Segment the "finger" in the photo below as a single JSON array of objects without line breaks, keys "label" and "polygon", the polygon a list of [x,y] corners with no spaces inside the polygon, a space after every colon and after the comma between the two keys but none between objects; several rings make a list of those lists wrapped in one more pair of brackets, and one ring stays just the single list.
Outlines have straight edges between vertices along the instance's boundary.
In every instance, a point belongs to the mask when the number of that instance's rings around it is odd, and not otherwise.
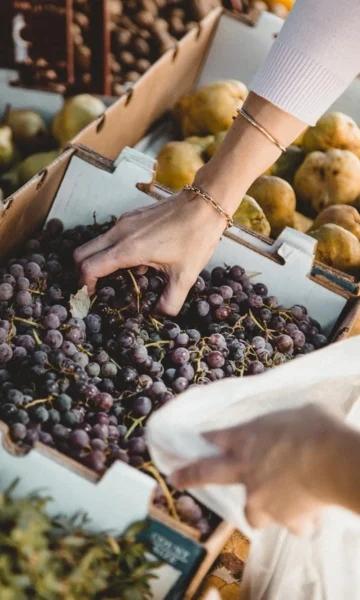
[{"label": "finger", "polygon": [[74,260],[77,265],[79,265],[85,260],[89,257],[107,248],[112,247],[113,243],[109,236],[109,231],[80,246],[74,250]]},{"label": "finger", "polygon": [[238,477],[236,467],[236,463],[224,455],[223,456],[207,458],[193,463],[173,473],[170,478],[170,482],[176,487],[180,489],[191,487],[197,487],[211,483],[218,484],[229,484],[238,482]]},{"label": "finger", "polygon": [[227,450],[234,446],[234,440],[237,444],[241,441],[245,441],[248,435],[248,428],[247,424],[243,425],[219,430],[207,431],[202,434],[205,439],[222,449]]},{"label": "finger", "polygon": [[124,246],[121,253],[118,247],[112,247],[97,253],[84,260],[80,266],[80,281],[82,285],[86,285],[90,294],[95,293],[96,284],[98,279],[112,273],[121,268],[128,268],[142,264],[142,261],[137,260],[136,255]]},{"label": "finger", "polygon": [[181,309],[191,286],[193,285],[194,281],[183,273],[182,272],[179,276],[171,275],[169,280],[157,304],[156,309],[158,312],[173,316],[177,315]]},{"label": "finger", "polygon": [[250,526],[254,528],[263,528],[271,524],[272,520],[269,515],[268,515],[259,508],[249,503],[245,507],[245,516]]}]

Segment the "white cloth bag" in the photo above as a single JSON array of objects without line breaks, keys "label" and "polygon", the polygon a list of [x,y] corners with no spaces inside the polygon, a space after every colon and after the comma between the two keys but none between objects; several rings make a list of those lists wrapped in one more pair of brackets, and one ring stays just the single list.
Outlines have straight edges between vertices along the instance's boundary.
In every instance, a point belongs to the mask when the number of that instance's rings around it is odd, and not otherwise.
[{"label": "white cloth bag", "polygon": [[[151,456],[159,469],[167,475],[191,461],[214,453],[216,449],[201,436],[201,432],[233,426],[272,411],[300,406],[310,402],[321,404],[336,412],[354,426],[360,427],[360,336],[330,346],[292,361],[260,375],[240,379],[232,378],[203,387],[193,387],[155,413],[148,422],[147,433]],[[197,498],[250,537],[252,544],[244,582],[246,597],[255,600],[360,600],[360,518],[348,511],[333,507],[324,510],[321,528],[310,538],[296,537],[283,528],[275,525],[261,531],[254,531],[247,523],[244,514],[246,495],[244,485],[211,485],[191,491]]]}]

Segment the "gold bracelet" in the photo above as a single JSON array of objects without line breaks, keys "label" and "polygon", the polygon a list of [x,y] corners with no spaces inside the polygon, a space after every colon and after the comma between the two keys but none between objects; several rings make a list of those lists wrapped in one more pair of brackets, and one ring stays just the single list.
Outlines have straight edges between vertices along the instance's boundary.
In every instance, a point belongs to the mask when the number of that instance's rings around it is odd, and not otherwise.
[{"label": "gold bracelet", "polygon": [[250,124],[263,134],[267,139],[279,148],[282,153],[286,152],[286,148],[269,132],[259,123],[243,108],[238,108],[237,113],[247,120]]},{"label": "gold bracelet", "polygon": [[187,184],[182,188],[186,191],[189,191],[194,193],[199,196],[214,208],[218,213],[220,215],[225,218],[227,223],[227,227],[232,227],[234,223],[232,218],[213,198],[206,192],[202,190],[196,186]]}]

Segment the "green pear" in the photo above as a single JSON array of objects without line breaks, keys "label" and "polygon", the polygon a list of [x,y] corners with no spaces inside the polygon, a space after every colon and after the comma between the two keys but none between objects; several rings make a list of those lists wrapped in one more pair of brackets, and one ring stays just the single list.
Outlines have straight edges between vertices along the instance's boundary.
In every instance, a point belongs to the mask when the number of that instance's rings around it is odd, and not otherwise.
[{"label": "green pear", "polygon": [[104,104],[100,99],[88,94],[81,94],[65,100],[63,107],[57,114],[54,119],[52,125],[52,132],[59,145],[63,146],[71,140],[86,126],[103,114],[106,108]]},{"label": "green pear", "polygon": [[49,144],[49,136],[45,122],[41,116],[41,115],[34,111],[26,109],[10,109],[5,116],[5,121],[12,131],[15,144],[23,151],[27,153],[31,152],[31,153],[48,148]]},{"label": "green pear", "polygon": [[18,164],[11,168],[11,169],[0,175],[0,185],[4,193],[5,197],[9,196],[17,190],[20,186],[18,170]]},{"label": "green pear", "polygon": [[13,141],[13,136],[10,127],[4,125],[0,125],[0,172],[8,169],[11,165],[14,160],[15,156],[15,149]]},{"label": "green pear", "polygon": [[38,172],[48,166],[58,156],[59,152],[57,151],[51,151],[47,152],[42,152],[31,155],[24,160],[19,164],[18,168],[19,186],[23,185],[29,180]]}]

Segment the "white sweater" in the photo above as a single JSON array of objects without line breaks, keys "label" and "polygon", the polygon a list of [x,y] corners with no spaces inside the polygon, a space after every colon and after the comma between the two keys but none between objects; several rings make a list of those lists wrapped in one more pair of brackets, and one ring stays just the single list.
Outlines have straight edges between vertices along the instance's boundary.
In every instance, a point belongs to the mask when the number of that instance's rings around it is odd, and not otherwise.
[{"label": "white sweater", "polygon": [[297,0],[294,8],[286,21],[272,47],[264,64],[256,74],[251,86],[252,91],[308,124],[314,124],[317,120],[343,92],[360,71],[360,0]]}]

